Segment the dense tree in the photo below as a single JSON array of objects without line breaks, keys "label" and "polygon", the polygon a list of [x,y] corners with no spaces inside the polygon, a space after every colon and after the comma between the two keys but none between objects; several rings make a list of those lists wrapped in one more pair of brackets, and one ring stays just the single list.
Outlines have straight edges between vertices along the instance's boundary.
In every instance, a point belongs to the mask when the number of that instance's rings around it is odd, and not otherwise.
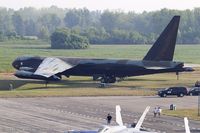
[{"label": "dense tree", "polygon": [[0,42],[5,40],[4,36],[2,31],[0,31]]},{"label": "dense tree", "polygon": [[71,28],[78,25],[80,21],[80,17],[78,13],[77,14],[76,10],[69,10],[66,14],[65,19],[64,17],[65,24],[66,26]]},{"label": "dense tree", "polygon": [[109,11],[106,11],[102,14],[101,15],[100,22],[102,26],[106,29],[106,31],[110,32],[115,29],[116,26],[117,28],[118,17],[118,13],[114,13]]},{"label": "dense tree", "polygon": [[25,32],[27,36],[33,36],[36,34],[33,34],[37,32],[37,31],[35,22],[31,19],[28,19],[30,20],[26,20],[24,23],[25,27]]},{"label": "dense tree", "polygon": [[45,41],[48,41],[49,39],[49,35],[50,37],[49,33],[48,28],[44,26],[43,25],[39,32],[39,38]]},{"label": "dense tree", "polygon": [[59,26],[61,22],[60,18],[55,14],[46,14],[42,16],[41,16],[38,21],[42,26],[47,27],[49,32],[51,33],[54,32],[57,27],[59,27]]},{"label": "dense tree", "polygon": [[25,31],[23,30],[25,30],[24,23],[20,14],[16,12],[12,15],[12,19],[15,30],[16,31],[18,35],[23,36]]},{"label": "dense tree", "polygon": [[0,13],[0,41],[3,41],[4,39],[4,32],[3,21],[3,17]]},{"label": "dense tree", "polygon": [[84,30],[84,33],[82,33],[83,35],[88,37],[90,42],[90,43],[97,44],[110,43],[107,41],[110,37],[110,34],[106,32],[104,28],[102,28],[98,29],[94,27],[92,27],[88,28],[85,32]]},{"label": "dense tree", "polygon": [[177,42],[182,44],[193,43],[200,44],[200,8],[196,8],[192,10],[186,10],[182,11],[176,10],[163,9],[159,11],[145,12],[138,14],[134,12],[129,12],[127,13],[119,11],[111,11],[107,10],[103,11],[90,11],[86,8],[80,9],[63,9],[53,6],[49,8],[36,9],[31,7],[27,8],[22,8],[16,11],[11,9],[0,8],[0,41],[8,39],[19,38],[25,36],[36,36],[41,39],[48,41],[50,40],[50,35],[58,28],[62,28],[66,27],[69,28],[71,33],[80,36],[84,36],[88,38],[90,43],[99,44],[120,44],[118,43],[132,44],[147,43],[145,44],[153,43],[157,38],[167,24],[174,15],[181,15],[180,27],[179,28]]},{"label": "dense tree", "polygon": [[78,35],[73,33],[68,29],[60,29],[56,30],[56,31],[52,33],[51,38],[51,48],[56,49],[81,49],[88,48],[89,44],[88,39],[82,36],[80,36]]}]

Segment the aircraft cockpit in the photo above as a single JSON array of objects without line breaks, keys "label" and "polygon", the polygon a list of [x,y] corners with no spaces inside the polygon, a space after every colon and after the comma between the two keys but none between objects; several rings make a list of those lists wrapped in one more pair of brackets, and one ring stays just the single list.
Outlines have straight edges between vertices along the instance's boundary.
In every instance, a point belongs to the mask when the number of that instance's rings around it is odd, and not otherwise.
[{"label": "aircraft cockpit", "polygon": [[101,128],[98,130],[98,133],[109,133],[109,131],[110,127],[106,126]]},{"label": "aircraft cockpit", "polygon": [[33,56],[27,56],[29,57],[25,56],[22,56],[17,58],[13,61],[12,65],[14,68],[19,70],[20,68],[25,67],[31,67],[31,68],[35,66],[38,66],[41,62],[42,61],[41,57]]}]

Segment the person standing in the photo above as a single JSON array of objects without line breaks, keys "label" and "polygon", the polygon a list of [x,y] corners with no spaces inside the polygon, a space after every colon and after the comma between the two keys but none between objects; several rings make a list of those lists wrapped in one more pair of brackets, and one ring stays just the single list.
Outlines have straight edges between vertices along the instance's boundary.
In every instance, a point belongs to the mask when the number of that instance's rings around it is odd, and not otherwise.
[{"label": "person standing", "polygon": [[160,117],[162,110],[160,107],[158,107],[157,112],[158,116]]},{"label": "person standing", "polygon": [[157,114],[157,108],[155,107],[153,112],[154,116],[155,118]]},{"label": "person standing", "polygon": [[13,84],[11,82],[9,85],[9,90],[13,90]]},{"label": "person standing", "polygon": [[108,114],[106,120],[107,118],[107,124],[109,125],[111,123],[112,117],[110,114]]}]

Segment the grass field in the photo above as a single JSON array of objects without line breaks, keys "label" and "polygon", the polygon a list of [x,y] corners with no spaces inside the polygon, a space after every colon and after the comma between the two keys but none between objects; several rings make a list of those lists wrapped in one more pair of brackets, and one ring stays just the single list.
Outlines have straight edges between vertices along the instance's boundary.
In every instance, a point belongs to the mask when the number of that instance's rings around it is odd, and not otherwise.
[{"label": "grass field", "polygon": [[178,117],[185,118],[183,117],[188,117],[189,119],[196,120],[200,120],[200,116],[198,116],[198,109],[179,109],[177,110],[172,110],[174,111],[170,110],[163,110],[163,114],[166,115]]},{"label": "grass field", "polygon": [[[26,80],[16,79],[13,75],[9,74],[10,75],[4,74],[0,74],[0,90],[5,90],[0,92],[0,97],[24,97],[57,96],[115,96],[119,96],[126,95],[124,96],[143,95],[155,95],[158,89],[173,86],[182,86],[191,87],[194,85],[195,81],[199,79],[200,69],[198,68],[195,72],[189,73],[184,73],[180,74],[179,80],[176,79],[176,75],[173,73],[165,74],[161,74],[141,76],[132,77],[128,78],[124,81],[113,84],[107,88],[98,88],[99,81],[92,81],[91,77],[75,77],[65,78],[59,82],[51,82],[46,88],[44,82],[45,81]],[[15,90],[9,91],[9,85],[12,84]]]},{"label": "grass field", "polygon": [[[24,55],[43,56],[56,56],[77,57],[84,57],[103,58],[122,58],[140,60],[142,59],[150,47],[150,45],[97,45],[91,45],[89,49],[79,50],[54,50],[50,49],[50,44],[49,44],[45,42],[30,40],[25,40],[27,41],[17,41],[1,42],[0,45],[0,72],[10,72],[14,71],[14,70],[11,65],[12,62],[16,57]],[[200,45],[178,45],[176,48],[174,60],[179,61],[183,61],[187,63],[189,63],[200,64],[200,58],[199,60],[200,54]]]},{"label": "grass field", "polygon": [[[75,77],[65,78],[60,82],[50,83],[46,89],[43,81],[27,80],[21,80],[14,77],[13,75],[8,73],[15,71],[14,70],[11,65],[12,61],[18,56],[26,55],[49,56],[83,57],[108,58],[119,58],[134,59],[138,60],[142,59],[150,47],[149,45],[92,45],[89,49],[79,50],[54,50],[50,49],[50,45],[44,42],[36,41],[11,41],[0,43],[0,74],[0,90],[6,90],[4,91],[0,91],[0,97],[23,97],[46,96],[88,96],[123,95],[156,95],[157,89],[172,86],[184,86],[189,87],[193,86],[196,81],[200,79],[200,68],[196,68],[196,71],[191,73],[181,73],[179,81],[178,79],[177,81],[175,73],[141,76],[133,77],[129,78],[122,82],[118,82],[105,89],[99,88],[97,87],[99,82],[97,81],[92,81],[90,77]],[[180,61],[184,61],[188,63],[200,64],[200,59],[199,61],[200,53],[200,45],[178,45],[175,54],[175,60]],[[11,91],[7,91],[11,83],[15,89]]]}]

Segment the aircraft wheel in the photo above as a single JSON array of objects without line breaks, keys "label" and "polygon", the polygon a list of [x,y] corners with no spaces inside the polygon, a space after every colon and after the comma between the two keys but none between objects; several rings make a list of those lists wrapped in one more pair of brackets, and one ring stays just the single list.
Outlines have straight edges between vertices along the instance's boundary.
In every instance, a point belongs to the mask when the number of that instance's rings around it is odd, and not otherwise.
[{"label": "aircraft wheel", "polygon": [[181,93],[177,96],[182,97],[185,95],[182,93]]}]

